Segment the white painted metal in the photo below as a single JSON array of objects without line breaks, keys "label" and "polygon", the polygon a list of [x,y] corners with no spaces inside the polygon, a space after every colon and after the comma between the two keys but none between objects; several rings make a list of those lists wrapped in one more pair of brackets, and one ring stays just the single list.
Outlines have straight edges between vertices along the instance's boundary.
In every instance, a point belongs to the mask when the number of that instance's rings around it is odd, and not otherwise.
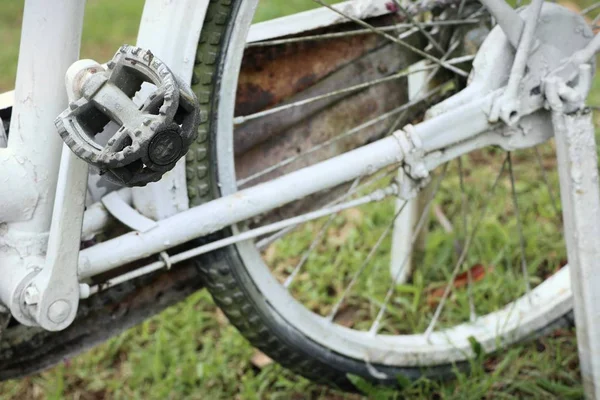
[{"label": "white painted metal", "polygon": [[505,0],[479,0],[494,17],[499,25],[503,28],[502,30],[507,33],[509,41],[515,49],[518,47],[525,24],[515,9],[510,6]]},{"label": "white painted metal", "polygon": [[[333,159],[327,166],[327,173],[307,172],[305,176],[287,177],[266,189],[251,188],[254,192],[245,191],[201,207],[196,213],[190,210],[161,222],[158,228],[146,234],[133,233],[82,252],[80,276],[85,277],[175,245],[173,238],[180,242],[247,218],[257,213],[330,185],[335,185],[344,180],[399,160],[398,144],[393,141],[374,143],[369,151],[348,153],[357,158]],[[465,338],[474,336],[488,349],[498,345],[497,335],[506,336],[509,341],[521,338],[521,332],[544,327],[550,319],[562,315],[569,308],[570,294],[565,269],[535,289],[531,299],[522,299],[495,314],[485,317],[476,323],[460,326],[448,331],[433,334],[429,342],[422,342],[422,338],[407,336],[399,339],[380,336],[369,339],[340,327],[340,331],[331,331],[331,326],[320,321],[296,325],[308,328],[310,338],[330,342],[332,350],[337,347],[342,354],[353,354],[356,358],[389,364],[406,363],[407,358],[417,365],[456,359],[462,359],[471,352],[471,344]],[[219,157],[219,172],[224,193],[235,192],[235,177],[232,173],[232,165],[226,157]],[[273,299],[282,299],[281,304],[275,305],[286,311],[284,315],[303,320],[315,317],[303,308],[297,309],[295,304],[287,297],[275,293]],[[234,37],[238,38],[237,45],[243,47],[243,38],[252,14],[253,2],[247,1],[241,17],[234,29]],[[225,80],[221,100],[226,104],[232,101],[237,75],[232,72]],[[249,271],[262,290],[271,291],[279,285],[261,273]],[[221,156],[225,154],[231,155],[231,142],[226,131],[225,139],[219,142]],[[232,71],[236,71],[241,52],[233,51],[228,60]],[[308,176],[312,179],[318,176],[319,182],[310,182],[297,190],[296,185],[310,180]],[[282,197],[279,191],[291,192],[290,197]],[[109,253],[113,249],[117,250],[112,258],[101,252]],[[197,225],[197,221],[202,221],[201,228],[194,229],[191,225]],[[223,107],[219,112],[231,112],[232,108]],[[219,129],[227,129],[228,125],[224,122]],[[371,341],[380,343],[371,348]],[[242,249],[252,244],[239,245]],[[365,353],[372,348],[374,353]],[[96,220],[103,220],[104,214]],[[99,226],[90,222],[89,226]],[[349,167],[353,173],[346,172]],[[426,357],[425,362],[419,357]]]},{"label": "white painted metal", "polygon": [[[11,228],[38,233],[48,231],[50,224],[62,147],[63,142],[55,130],[54,119],[67,105],[67,99],[64,87],[64,76],[70,65],[78,59],[85,1],[75,0],[59,0],[51,2],[43,0],[27,0],[25,5],[15,92],[15,100],[11,122],[9,144],[9,150],[19,158],[22,165],[26,166],[28,179],[18,174],[2,175],[5,180],[17,180],[22,188],[34,184],[39,196],[32,216],[29,220],[13,224]],[[0,188],[0,199],[18,198],[24,190],[5,192],[3,184]]]},{"label": "white painted metal", "polygon": [[[103,197],[101,201],[107,211],[116,219],[133,230],[140,232],[145,232],[151,230],[157,226],[156,222],[148,218],[136,211],[120,194],[119,192],[113,192]],[[125,190],[130,193],[131,193],[131,190]]]},{"label": "white painted metal", "polygon": [[600,212],[600,190],[598,174],[598,164],[593,117],[591,113],[580,115],[565,115],[559,110],[553,113],[553,121],[556,133],[556,143],[566,244],[570,268],[571,283],[574,296],[574,306],[580,362],[584,388],[587,399],[600,399]]},{"label": "white painted metal", "polygon": [[[294,327],[315,341],[341,354],[369,362],[390,365],[422,366],[446,363],[452,360],[463,360],[472,355],[471,337],[475,338],[488,350],[517,340],[565,314],[572,307],[568,266],[534,289],[531,298],[522,298],[495,313],[479,319],[473,324],[464,324],[447,331],[434,332],[428,342],[422,335],[409,335],[392,337],[380,335],[376,336],[351,330],[323,319],[310,312],[293,298],[270,272],[252,241],[236,244],[237,251],[258,291],[267,294],[271,306]],[[225,76],[219,95],[220,99],[217,150],[219,186],[223,195],[236,194],[237,186],[232,152],[233,144],[233,127],[231,123],[239,68],[246,30],[255,1],[247,1],[242,4],[240,16],[235,22],[231,45],[225,65],[230,74]],[[509,69],[512,61],[505,51],[512,49],[500,31],[496,31],[497,45],[488,46],[499,51],[491,51],[491,57],[485,59],[479,58],[479,63],[490,75],[479,80],[480,91],[476,87],[455,102],[462,105],[503,85],[508,75],[502,67],[506,59]],[[436,110],[438,116],[454,107],[443,107]],[[236,225],[232,227],[234,234],[241,232]]]},{"label": "white painted metal", "polygon": [[[412,252],[412,240],[414,228],[417,221],[419,209],[418,208],[418,198],[414,197],[408,201],[405,206],[405,201],[399,198],[396,201],[396,213],[400,211],[394,223],[391,242],[390,275],[398,284],[405,283],[410,275],[412,268],[412,259],[410,256]],[[409,179],[402,168],[399,168],[397,176],[398,183],[402,185],[405,179]]]},{"label": "white painted metal", "polygon": [[92,240],[94,236],[103,231],[106,226],[110,223],[110,215],[104,206],[101,202],[96,202],[86,207],[84,215],[82,230],[82,241]]},{"label": "white painted metal", "polygon": [[[183,2],[166,2],[158,0],[146,1],[138,35],[137,45],[150,49],[170,66],[172,70],[185,81],[190,82],[198,39],[206,9],[209,0],[187,0]],[[152,219],[161,219],[188,208],[187,186],[185,181],[184,160],[165,176],[161,182],[133,190],[134,206],[144,215]],[[6,182],[0,187],[0,198],[3,198],[3,206],[0,210],[0,221],[29,220],[38,202],[39,195],[36,190],[39,186],[22,187],[26,175],[32,175],[9,154],[0,152],[0,163],[3,171],[14,171],[12,181]],[[340,16],[325,8],[306,12],[255,25],[251,30],[251,40],[264,40],[343,22]],[[388,13],[383,0],[354,0],[337,5],[353,16],[363,18]],[[14,92],[7,92],[0,95],[0,108],[8,108],[14,105]],[[53,109],[57,115],[64,107],[64,102],[55,102],[53,97]],[[43,213],[49,225],[51,204]],[[67,56],[61,59],[65,67],[70,64],[68,53],[61,52]],[[76,17],[83,10],[83,6],[70,16]],[[53,93],[63,93],[63,88],[53,88]],[[38,82],[47,79],[46,75],[38,78]],[[62,4],[56,4],[57,9],[62,8]],[[44,10],[36,6],[38,13]],[[55,163],[59,156],[55,151]],[[3,175],[3,181],[9,179]],[[52,67],[47,71],[52,73]],[[69,43],[69,39],[62,42]],[[41,63],[36,64],[41,68]],[[59,146],[58,140],[55,146]]]},{"label": "white painted metal", "polygon": [[2,202],[0,209],[0,223],[4,222],[8,223],[28,220],[32,218],[40,196],[32,177],[34,172],[31,164],[28,164],[12,150],[7,148],[0,148],[0,198]]},{"label": "white painted metal", "polygon": [[[103,231],[111,221],[112,217],[110,213],[101,201],[87,206],[84,215],[82,231],[82,240],[90,240],[97,234]],[[116,192],[123,201],[130,207],[132,203],[131,188],[123,188]]]},{"label": "white painted metal", "polygon": [[393,135],[352,151],[270,181],[185,211],[158,222],[156,228],[144,233],[134,232],[122,236],[96,245],[80,252],[79,278],[89,277],[141,258],[149,256],[190,240],[245,220],[311,194],[372,173],[382,168],[402,161],[404,153],[397,137]]},{"label": "white painted metal", "polygon": [[[520,102],[521,87],[523,78],[525,76],[527,64],[531,51],[533,43],[537,40],[535,35],[541,11],[545,0],[532,0],[531,4],[523,14],[527,14],[524,28],[515,30],[519,33],[519,38],[518,45],[507,86],[505,90],[499,98],[495,101],[490,113],[489,118],[490,122],[496,122],[501,118],[507,125],[513,125],[517,123],[520,117],[522,110]],[[512,18],[509,26],[502,27],[506,35],[511,33],[510,28],[514,28],[518,26],[521,21],[520,17],[512,10]],[[505,5],[504,12],[511,9],[502,1]]]},{"label": "white painted metal", "polygon": [[[401,160],[404,154],[409,154],[412,158],[417,152],[413,146],[420,139],[409,134],[416,131],[435,141],[435,135],[427,131],[427,127],[437,126],[426,121],[405,132],[400,130],[391,136],[350,152],[292,173],[280,178],[219,199],[169,218],[158,223],[156,228],[142,234],[135,232],[97,245],[82,252],[80,259],[80,277],[88,277],[117,267],[140,258],[154,254],[187,241],[252,217],[307,195],[371,173]],[[512,149],[512,138],[521,137],[512,131],[494,130],[478,133],[468,129],[471,120],[459,122],[453,128],[458,131],[462,125],[475,138],[462,142],[441,152],[435,152],[425,158],[422,167],[426,169],[437,166],[439,162],[447,161],[463,153],[494,144]],[[551,135],[551,131],[546,126],[548,119],[536,115],[524,117],[521,122],[521,128],[530,133],[516,142],[526,147],[546,141]],[[444,119],[454,112],[449,112],[436,118]],[[442,130],[436,133],[443,136],[447,133]],[[426,129],[419,129],[424,124]],[[426,147],[428,142],[420,145]]]},{"label": "white painted metal", "polygon": [[[391,242],[390,275],[397,283],[405,283],[412,269],[412,260],[410,256],[412,249],[412,240],[414,227],[417,222],[418,214],[418,206],[419,202],[417,198],[412,198],[405,205],[405,201],[401,199],[397,199],[396,204],[396,212],[402,210],[394,222]],[[415,100],[426,92],[425,88],[426,80],[428,73],[426,69],[428,62],[424,60],[409,66],[408,85],[408,101]],[[397,180],[401,183],[408,178],[405,174],[403,168],[399,168],[397,176]]]},{"label": "white painted metal", "polygon": [[[307,31],[342,23],[348,22],[348,19],[343,17],[329,9],[322,7],[316,9],[287,16],[259,23],[252,25],[248,34],[247,42],[249,43],[272,39],[279,37],[301,33]],[[351,0],[336,4],[333,7],[349,17],[353,18],[362,19],[370,17],[374,17],[391,13],[386,5],[390,0]]]},{"label": "white painted metal", "polygon": [[[563,315],[570,307],[570,298],[568,270],[564,269],[535,289],[532,295],[533,302],[528,298],[519,300],[499,312],[481,319],[475,324],[462,325],[451,330],[434,333],[428,342],[418,335],[399,337],[366,337],[341,327],[332,328],[323,321],[314,320],[314,315],[307,316],[307,310],[292,301],[286,291],[282,291],[281,295],[273,294],[274,305],[288,317],[304,323],[295,324],[317,341],[336,346],[340,353],[353,355],[357,358],[388,364],[422,365],[450,361],[453,355],[459,361],[472,353],[471,343],[464,339],[474,335],[488,349],[499,345],[498,335],[505,335],[510,341],[519,339],[523,332],[528,332],[543,327],[553,318]],[[280,286],[266,270],[256,275],[257,271],[251,270],[251,274],[261,290],[272,292],[276,288]],[[224,168],[219,168],[219,172],[223,171],[221,182],[225,192],[235,192],[235,177],[228,165],[228,160],[226,156],[219,159],[224,164]],[[233,100],[235,93],[230,86],[224,85],[220,98],[226,103]],[[226,135],[222,135],[220,156],[231,155],[231,147]],[[244,20],[234,28],[244,37]],[[235,68],[239,54],[234,53],[229,60]],[[234,83],[238,75],[232,74],[227,83]],[[222,112],[231,112],[232,108],[224,107]],[[239,248],[252,246],[250,242]]]},{"label": "white painted metal", "polygon": [[[148,0],[145,6],[137,42],[138,46],[150,49],[170,67],[172,71],[186,82],[190,81],[197,44],[208,1],[186,0],[183,4],[179,2],[166,2],[159,0]],[[189,208],[185,175],[185,160],[180,160],[176,167],[164,176],[160,182],[150,184],[143,188],[133,188],[134,207],[147,217],[157,221]],[[285,35],[298,33],[347,21],[325,7],[257,24],[252,27],[249,35],[251,41],[265,40]],[[359,18],[382,15],[389,12],[386,8],[384,0],[352,0],[335,6],[352,16]],[[180,24],[184,19],[186,24]],[[166,36],[163,32],[170,32]]]},{"label": "white painted metal", "polygon": [[[2,173],[0,221],[20,221],[0,225],[0,297],[2,302],[10,307],[14,317],[22,322],[28,319],[20,307],[24,279],[45,264],[43,256],[46,252],[61,154],[63,144],[54,125],[54,119],[68,105],[64,85],[65,72],[78,57],[85,2],[77,0],[60,0],[49,2],[42,0],[26,0],[24,11],[18,69],[8,148],[0,150],[0,169]],[[2,101],[7,101],[8,95]]]},{"label": "white painted metal", "polygon": [[77,264],[81,239],[83,214],[87,189],[88,169],[88,164],[76,156],[67,146],[63,144],[61,167],[58,179],[58,183],[50,233],[44,267],[32,280],[26,289],[40,293],[37,301],[26,300],[26,306],[30,314],[39,326],[50,331],[57,331],[62,330],[69,326],[75,318],[77,312],[80,293],[77,272]]},{"label": "white painted metal", "polygon": [[[184,0],[180,1],[146,0],[137,40],[137,46],[149,49],[168,66],[179,77],[185,82],[191,82],[192,73],[198,42],[209,0]],[[189,208],[187,189],[185,175],[185,160],[181,159],[173,170],[164,175],[161,181],[149,184],[142,188],[133,188],[133,201],[135,208],[148,218],[155,220],[163,219]]]},{"label": "white painted metal", "polygon": [[[159,254],[162,260],[150,264],[143,267],[111,279],[101,285],[103,289],[115,286],[138,277],[143,276],[160,269],[165,268],[170,269],[172,265],[233,244],[252,239],[271,233],[280,231],[287,228],[294,227],[306,222],[337,213],[344,210],[361,206],[370,203],[382,200],[390,196],[398,194],[398,185],[392,185],[384,189],[380,189],[366,196],[347,202],[318,210],[247,231],[235,236],[230,236],[183,252],[173,256],[168,256],[163,252]],[[100,286],[96,286],[91,289],[90,293],[96,293]]]}]

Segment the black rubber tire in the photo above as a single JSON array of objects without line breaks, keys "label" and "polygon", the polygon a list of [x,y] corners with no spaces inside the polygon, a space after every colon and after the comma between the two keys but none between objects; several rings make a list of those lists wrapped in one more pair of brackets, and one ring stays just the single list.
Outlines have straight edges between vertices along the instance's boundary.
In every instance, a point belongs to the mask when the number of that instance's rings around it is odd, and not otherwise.
[{"label": "black rubber tire", "polygon": [[[291,325],[271,307],[267,299],[259,292],[247,272],[234,246],[196,258],[194,262],[144,277],[104,291],[80,304],[78,315],[73,325],[63,332],[48,332],[16,325],[5,332],[4,342],[0,343],[0,381],[20,377],[42,370],[99,344],[182,300],[204,286],[202,275],[215,300],[231,321],[251,343],[288,368],[310,379],[344,389],[354,389],[346,374],[354,374],[379,383],[396,384],[395,375],[402,375],[414,379],[424,375],[435,378],[452,377],[452,365],[444,365],[426,370],[414,368],[393,368],[375,365],[377,370],[388,375],[387,379],[374,379],[363,362],[342,356],[312,341]],[[212,0],[201,35],[192,84],[201,104],[202,122],[197,140],[187,157],[188,191],[192,205],[199,205],[220,194],[218,190],[214,142],[217,129],[216,109],[219,101],[214,94],[218,91],[223,70],[224,51],[229,45],[233,20],[243,0]],[[546,334],[559,326],[573,325],[573,318],[571,312],[532,336]],[[201,241],[205,243],[230,233],[222,232]]]},{"label": "black rubber tire", "polygon": [[[448,364],[423,369],[371,365],[381,374],[372,374],[365,362],[341,355],[311,340],[292,325],[269,304],[268,298],[260,292],[250,276],[234,245],[214,253],[219,261],[211,264],[199,263],[199,269],[203,274],[206,286],[217,304],[227,316],[230,322],[256,347],[287,368],[314,381],[347,390],[355,390],[347,374],[357,375],[372,382],[389,385],[398,385],[398,374],[413,381],[423,376],[438,379],[451,378],[454,374],[453,368],[468,369],[468,363]],[[208,132],[207,139],[210,145],[210,166],[202,163],[193,155],[187,159],[188,189],[192,206],[204,201],[197,194],[207,191],[207,182],[192,174],[198,171],[208,171],[213,196],[219,197],[217,166],[216,137],[218,130],[217,112],[219,98],[214,94],[219,92],[226,54],[231,42],[233,25],[243,0],[218,0],[211,3],[209,17],[204,28],[206,37],[201,38],[196,63],[194,89],[202,103],[203,125],[201,132]],[[564,317],[548,325],[548,329],[570,322]],[[221,24],[228,24],[223,35],[216,34]],[[219,50],[214,52],[215,37],[219,37]],[[215,27],[215,34],[211,35],[210,24]],[[202,141],[202,151],[207,148]]]}]

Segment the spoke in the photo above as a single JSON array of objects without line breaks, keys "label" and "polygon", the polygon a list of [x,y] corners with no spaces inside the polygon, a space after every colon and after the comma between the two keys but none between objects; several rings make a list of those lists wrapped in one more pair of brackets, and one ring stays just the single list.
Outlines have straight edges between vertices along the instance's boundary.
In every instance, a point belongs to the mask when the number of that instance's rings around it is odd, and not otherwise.
[{"label": "spoke", "polygon": [[[337,198],[333,201],[325,205],[324,207],[329,207],[338,204],[359,191],[373,185],[386,178],[389,178],[396,173],[398,166],[393,166],[385,169],[383,174],[378,174],[354,188],[353,188],[347,193]],[[297,226],[291,226],[280,231],[268,237],[262,239],[256,243],[256,247],[260,250],[264,250],[267,246],[286,235],[290,232],[297,228]],[[387,170],[391,168],[391,172]]]},{"label": "spoke", "polygon": [[401,11],[409,22],[415,26],[427,39],[431,45],[437,49],[442,55],[446,52],[435,39],[426,31],[421,23],[415,20],[409,12],[401,5],[399,0],[394,0],[395,6],[396,4],[397,9]]},{"label": "spoke", "polygon": [[585,15],[595,10],[600,8],[600,3],[596,3],[582,10],[581,15]]},{"label": "spoke", "polygon": [[[304,253],[301,259],[298,263],[290,275],[284,283],[284,287],[287,288],[292,284],[295,278],[299,273],[313,251],[316,246],[320,243],[322,239],[324,234],[334,220],[337,214],[331,214],[325,224],[321,228],[317,235],[316,235],[308,249]],[[360,183],[360,178],[357,178],[353,183],[348,191],[345,195],[349,195],[356,187]]]},{"label": "spoke", "polygon": [[441,186],[441,183],[446,175],[449,163],[443,165],[443,169],[439,177],[424,209],[419,218],[411,237],[411,250],[405,257],[400,268],[396,272],[395,276],[393,276],[385,297],[377,316],[372,325],[369,331],[372,335],[376,335],[378,331],[382,319],[386,311],[389,302],[394,292],[400,273],[404,270],[405,266],[412,255],[415,243],[418,239],[422,229],[423,229],[428,218],[427,218],[434,200]]},{"label": "spoke", "polygon": [[306,222],[328,216],[332,214],[336,214],[347,209],[354,208],[367,204],[381,201],[388,197],[397,195],[398,191],[398,187],[395,183],[384,188],[376,190],[369,194],[353,200],[293,217],[243,232],[237,235],[206,244],[195,249],[180,253],[188,258],[209,252],[226,246],[262,236],[269,233],[275,232],[290,226],[297,226]]},{"label": "spoke", "polygon": [[237,182],[238,186],[244,185],[280,168],[288,165],[321,149],[359,132],[375,124],[385,120],[431,97],[438,93],[443,89],[443,85],[441,85],[431,91],[426,96],[407,103],[389,112],[385,113],[362,124],[342,134],[328,140],[302,153],[286,159],[263,170],[249,176],[249,177],[242,179]]},{"label": "spoke", "polygon": [[[245,48],[256,47],[264,47],[309,41],[325,40],[353,36],[360,35],[373,34],[372,29],[358,29],[350,31],[333,33],[328,33],[317,35],[310,35],[299,37],[262,41],[260,42],[248,43]],[[459,20],[447,20],[426,22],[422,22],[420,26],[424,27],[455,26],[476,24],[482,21],[482,19],[470,18],[469,19]],[[401,23],[388,26],[376,27],[381,31],[385,32],[396,31],[404,29],[410,29],[414,27],[414,25],[410,23]]]},{"label": "spoke", "polygon": [[[440,70],[440,66],[435,66],[433,70],[429,74],[426,78],[424,83],[421,88],[420,87],[415,96],[415,100],[420,99],[421,94],[426,90],[433,79]],[[406,110],[396,118],[388,134],[389,135],[393,134],[398,128],[399,123],[404,119],[408,111]],[[457,48],[460,43],[461,42],[457,40],[450,45],[446,53],[442,58],[444,60]]]},{"label": "spoke", "polygon": [[305,251],[300,261],[298,262],[293,271],[290,275],[285,281],[283,285],[287,290],[289,287],[293,282],[295,278],[303,267],[316,246],[320,243],[322,239],[324,234],[331,225],[335,218],[337,214],[331,214],[325,223],[320,230],[313,240],[307,251]]},{"label": "spoke", "polygon": [[517,226],[519,237],[521,257],[521,267],[522,271],[525,281],[526,290],[528,294],[531,292],[531,288],[529,280],[526,256],[525,251],[526,247],[522,224],[516,191],[516,187],[512,159],[511,152],[508,152],[507,156],[511,186],[511,195],[513,203],[515,210],[515,217],[517,221]]},{"label": "spoke", "polygon": [[165,252],[161,253],[161,260],[137,269],[131,271],[111,279],[100,285],[96,285],[90,288],[90,294],[94,294],[127,281],[143,276],[155,271],[165,268],[170,269],[172,265],[227,246],[257,238],[268,233],[277,231],[289,226],[296,226],[304,223],[310,220],[318,219],[343,210],[358,207],[370,203],[381,201],[390,196],[397,196],[398,192],[398,187],[395,183],[385,188],[376,190],[370,194],[349,202],[345,203],[329,208],[307,213],[258,228],[243,232],[239,234],[215,241],[190,250],[185,251],[174,256],[170,256]]},{"label": "spoke", "polygon": [[[264,250],[269,245],[275,241],[283,237],[296,228],[297,227],[292,226],[278,232],[266,238],[261,239],[256,245],[259,250]],[[440,68],[439,66],[433,66],[433,71],[428,76],[423,86],[422,86],[417,94],[417,101],[419,96],[426,88]],[[389,134],[396,130],[400,121],[404,118],[408,109],[406,109],[394,122],[394,123],[390,130]],[[390,173],[386,173],[385,177],[370,180],[360,185],[360,186],[357,190],[362,188],[364,186],[368,186],[379,180],[389,176],[395,173],[393,169]],[[446,54],[443,58],[445,58],[455,50],[460,41],[456,41],[451,44]],[[462,57],[455,58],[449,61],[464,62],[471,60],[473,56],[468,56]],[[348,194],[346,194],[326,206],[330,206],[335,204],[343,199],[347,198]],[[395,113],[403,110],[398,109],[393,111]],[[423,71],[428,70],[425,68],[419,71]],[[242,184],[239,181],[238,185]],[[411,71],[414,72],[419,72],[417,71]]]},{"label": "spoke", "polygon": [[321,0],[314,0],[314,1],[349,20],[354,22],[372,31],[377,34],[382,36],[393,42],[398,44],[403,47],[455,73],[464,77],[468,77],[468,73],[441,60],[412,45],[385,32],[380,31],[375,27],[359,19],[346,15],[335,8],[325,3]]},{"label": "spoke", "polygon": [[543,164],[543,160],[539,151],[537,145],[534,149],[536,157],[537,162],[540,168],[541,174],[542,179],[547,189],[553,209],[554,209],[556,216],[561,216],[561,212],[559,211],[558,204],[555,197],[552,189],[547,175],[546,170]]},{"label": "spoke", "polygon": [[465,4],[466,4],[466,0],[461,0],[461,1],[458,8],[458,15],[461,16],[463,12]]},{"label": "spoke", "polygon": [[[306,105],[316,101],[322,100],[330,97],[352,92],[367,88],[387,82],[408,76],[415,73],[427,71],[437,68],[434,65],[415,70],[410,70],[406,68],[398,72],[386,77],[377,79],[334,91],[295,102],[276,107],[270,109],[245,116],[235,117],[234,120],[234,124],[239,125],[248,121],[264,117],[273,114],[284,111],[288,109]],[[472,61],[475,56],[463,56],[448,60],[449,63],[456,64]]]},{"label": "spoke", "polygon": [[[466,240],[468,233],[467,199],[464,181],[464,173],[462,161],[462,157],[458,158],[459,181],[461,192],[461,204],[462,226],[462,234]],[[468,289],[468,296],[470,316],[470,321],[474,323],[477,318],[473,292],[473,282],[471,270],[470,268],[467,269]],[[459,255],[462,251],[460,243],[457,249]]]},{"label": "spoke", "polygon": [[446,287],[432,319],[424,334],[428,338],[429,338],[434,329],[441,314],[461,266],[465,260],[473,240],[477,232],[482,221],[486,214],[495,190],[499,183],[508,163],[508,156],[504,161],[500,170],[488,194],[482,211],[479,217],[476,221],[474,225],[471,233],[468,237],[462,252],[454,268],[448,284]]},{"label": "spoke", "polygon": [[[402,106],[368,121],[342,134],[312,148],[306,152],[293,156],[241,180],[237,182],[238,186],[246,184],[280,168],[290,164],[324,147],[350,136],[379,122],[391,117],[396,114],[401,113],[396,119],[393,124],[390,133],[396,130],[400,121],[404,118],[409,108],[418,103],[436,94],[441,86],[429,92],[423,97],[419,96],[426,88],[438,71],[440,67],[436,66],[428,76],[425,83],[418,93],[416,99]],[[457,40],[451,44],[447,52],[442,58],[444,61],[456,48],[461,43]],[[460,63],[472,60],[472,56],[460,57],[443,62],[449,62]],[[254,115],[263,116],[272,112],[281,111],[276,109],[271,109]],[[284,109],[289,107],[289,105],[279,107]],[[249,116],[240,118],[249,118]],[[245,121],[239,119],[236,121]]]},{"label": "spoke", "polygon": [[[410,252],[404,259],[401,266],[398,270],[393,278],[392,283],[386,294],[386,297],[376,319],[370,329],[371,334],[376,334],[379,328],[380,322],[386,310],[389,301],[395,287],[394,283],[398,281],[399,275],[404,269],[412,254],[412,247]],[[413,246],[423,228],[424,224],[427,219],[426,217],[431,207],[434,198],[447,171],[448,164],[445,164],[443,171],[420,218],[416,226],[411,239],[411,246]],[[435,66],[435,68],[426,78],[424,83],[415,96],[418,100],[425,90],[438,72],[440,68],[439,66]],[[390,134],[397,129],[400,122],[406,114],[406,111],[395,120],[393,125],[389,132]],[[456,41],[450,45],[449,48],[442,58],[445,59],[455,50],[459,43],[460,42]]]},{"label": "spoke", "polygon": [[326,318],[332,322],[343,303],[360,276],[369,264],[371,260],[391,230],[396,220],[409,202],[405,201],[395,215],[391,222],[387,225],[383,233],[379,237],[377,241],[361,265],[361,267],[356,271],[348,285],[336,303],[331,311]]}]

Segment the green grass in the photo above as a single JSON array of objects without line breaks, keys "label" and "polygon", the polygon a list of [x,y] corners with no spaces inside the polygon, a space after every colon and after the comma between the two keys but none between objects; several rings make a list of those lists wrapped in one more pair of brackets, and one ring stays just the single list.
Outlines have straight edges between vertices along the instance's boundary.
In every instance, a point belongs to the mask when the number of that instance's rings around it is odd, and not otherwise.
[{"label": "green grass", "polygon": [[[16,381],[0,384],[0,399],[74,398],[207,399],[357,399],[363,396],[343,394],[307,381],[272,363],[258,369],[250,360],[258,353],[235,331],[205,291],[172,308],[83,355],[67,361],[43,373]],[[456,371],[456,380],[444,383],[422,380],[406,386],[402,393],[372,388],[362,382],[356,382],[370,398],[432,398],[455,399],[504,398],[582,398],[582,392],[574,330],[561,330],[546,338],[511,348],[494,357],[474,359],[468,374]],[[316,312],[327,313],[333,304],[331,293],[340,293],[368,250],[377,240],[393,213],[393,202],[388,201],[343,214],[335,219],[327,233],[327,239],[317,248],[293,288],[301,301]],[[479,314],[498,308],[524,291],[523,281],[518,268],[519,245],[508,181],[504,180],[497,190],[497,198],[483,222],[466,265],[482,264],[487,267],[486,276],[473,287]],[[517,189],[527,242],[526,250],[533,286],[564,261],[564,245],[548,192],[531,166],[532,151],[516,153]],[[424,329],[435,308],[428,302],[427,293],[444,284],[457,257],[454,237],[433,224],[418,260],[419,266],[411,282],[396,289],[403,294],[395,297],[383,325],[384,332],[408,332]],[[81,56],[103,60],[110,58],[121,43],[134,43],[143,0],[88,0]],[[367,329],[387,290],[390,242],[385,240],[370,268],[369,278],[361,281],[347,303],[345,310],[355,317],[356,329]],[[0,91],[12,89],[16,67],[22,1],[0,0],[0,36],[3,46],[0,56]],[[501,159],[497,151],[487,150],[465,160],[467,193],[471,210],[479,210],[494,171],[498,169]],[[307,225],[268,250],[266,257],[277,273],[286,276],[324,222],[320,220]],[[435,202],[455,224],[460,233],[459,184],[456,173],[456,165],[452,165]],[[311,8],[315,4],[307,0],[267,0],[259,10],[256,20],[263,20],[287,13]],[[440,324],[449,325],[468,318],[467,290],[454,290]],[[590,103],[600,105],[600,80],[596,79]],[[551,154],[551,145],[545,145],[543,152]],[[549,175],[555,186],[556,174]]]},{"label": "green grass", "polygon": [[[135,43],[141,15],[143,10],[144,0],[128,0],[124,1],[110,0],[87,0],[82,41],[81,57],[95,59],[99,61],[110,59],[121,44],[126,43]],[[2,47],[0,54],[0,92],[11,90],[14,86],[16,72],[22,15],[24,4],[23,0],[0,0],[0,36]],[[309,0],[268,0],[262,1],[255,16],[256,21],[268,20],[278,16],[314,8],[319,5]]]}]

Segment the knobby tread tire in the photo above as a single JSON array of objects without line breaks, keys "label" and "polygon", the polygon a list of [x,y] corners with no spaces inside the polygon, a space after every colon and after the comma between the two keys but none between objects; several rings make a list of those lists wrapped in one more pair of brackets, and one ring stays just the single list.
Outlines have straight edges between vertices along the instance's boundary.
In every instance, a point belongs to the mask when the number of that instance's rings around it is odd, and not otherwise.
[{"label": "knobby tread tire", "polygon": [[[311,380],[347,390],[355,390],[347,374],[357,375],[373,382],[396,385],[398,375],[414,380],[424,376],[439,379],[454,377],[455,369],[468,369],[468,362],[435,366],[426,369],[393,367],[378,365],[368,366],[365,362],[341,355],[311,340],[294,327],[270,305],[268,299],[259,291],[246,270],[235,245],[212,253],[214,263],[199,260],[198,267],[214,300],[231,322],[249,342],[285,367]],[[211,3],[198,49],[194,72],[193,89],[200,99],[203,117],[196,152],[187,157],[188,187],[191,205],[198,205],[211,198],[219,197],[216,142],[218,127],[217,113],[219,100],[217,95],[223,74],[226,53],[231,43],[233,25],[241,4],[245,0],[218,0]],[[569,316],[562,317],[545,328],[544,332],[569,323]],[[222,231],[221,235],[231,235],[229,231]]]},{"label": "knobby tread tire", "polygon": [[[234,246],[196,258],[192,265],[180,266],[170,271],[161,272],[129,282],[102,292],[90,299],[83,301],[74,324],[65,331],[56,333],[21,327],[11,335],[11,328],[4,332],[7,340],[0,344],[0,380],[15,378],[36,372],[84,351],[116,335],[174,304],[206,285],[216,302],[235,326],[252,344],[289,369],[310,379],[344,389],[354,389],[346,374],[354,374],[379,383],[395,384],[399,374],[415,380],[422,375],[438,378],[451,377],[453,365],[444,365],[423,370],[418,368],[397,368],[374,365],[374,369],[387,375],[388,379],[376,379],[363,362],[340,355],[314,342],[288,323],[269,303],[267,298],[255,287]],[[193,89],[198,97],[201,109],[201,121],[198,137],[186,158],[187,187],[191,206],[199,205],[219,196],[217,180],[215,139],[217,134],[218,91],[223,71],[224,58],[230,43],[233,23],[243,0],[211,0],[198,45],[192,82]],[[573,318],[571,313],[551,323],[535,335],[548,333],[558,326],[572,325]],[[231,233],[224,231],[200,241],[206,243]],[[30,339],[23,340],[23,334]]]}]

